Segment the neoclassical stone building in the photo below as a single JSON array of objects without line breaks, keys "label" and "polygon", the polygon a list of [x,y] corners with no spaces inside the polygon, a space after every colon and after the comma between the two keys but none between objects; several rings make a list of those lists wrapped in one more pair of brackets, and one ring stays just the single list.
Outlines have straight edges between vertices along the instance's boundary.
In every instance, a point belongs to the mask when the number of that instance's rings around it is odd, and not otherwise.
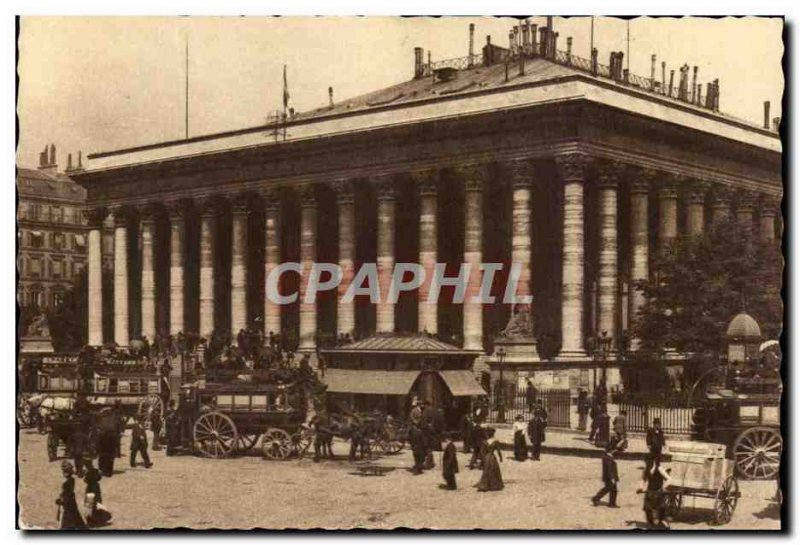
[{"label": "neoclassical stone building", "polygon": [[[492,339],[509,322],[509,305],[452,304],[446,288],[438,302],[403,293],[396,305],[357,298],[352,304],[339,303],[337,293],[328,293],[314,304],[274,305],[265,296],[265,275],[282,261],[340,263],[347,281],[361,263],[375,262],[383,280],[396,262],[447,263],[455,275],[461,263],[524,263],[520,289],[533,295],[532,314],[541,360],[521,364],[522,368],[579,366],[587,363],[586,339],[601,330],[616,338],[629,329],[643,298],[631,285],[650,273],[653,254],[681,232],[699,233],[731,213],[764,244],[778,244],[782,181],[780,136],[773,130],[719,113],[719,85],[700,86],[682,79],[677,88],[660,81],[627,75],[618,59],[607,66],[558,50],[555,31],[527,26],[509,36],[509,49],[488,43],[482,54],[431,65],[422,63],[422,51],[415,51],[414,78],[390,88],[291,116],[283,123],[90,155],[86,170],[73,176],[89,193],[90,344],[102,343],[102,298],[114,300],[114,341],[123,346],[137,336],[194,331],[206,336],[216,328],[235,332],[263,317],[263,328],[297,340],[300,351],[312,352],[326,335],[425,330],[480,356],[478,362],[491,361]],[[100,226],[109,213],[115,221],[114,293],[102,293]],[[286,294],[305,284],[287,274],[282,288]],[[504,284],[507,265],[495,284]]]}]

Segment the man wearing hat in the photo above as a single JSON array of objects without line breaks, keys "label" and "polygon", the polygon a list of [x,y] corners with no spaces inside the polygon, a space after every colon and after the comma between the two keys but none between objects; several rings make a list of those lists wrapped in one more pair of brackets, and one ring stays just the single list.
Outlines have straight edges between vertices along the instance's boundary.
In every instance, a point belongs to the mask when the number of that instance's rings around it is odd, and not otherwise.
[{"label": "man wearing hat", "polygon": [[609,502],[608,507],[613,508],[618,508],[617,501],[617,495],[618,491],[617,487],[619,479],[617,464],[615,457],[614,445],[609,443],[604,452],[602,460],[602,480],[604,485],[592,498],[592,502],[594,506],[598,506],[601,499],[607,494],[609,494]]},{"label": "man wearing hat", "polygon": [[653,465],[655,459],[661,457],[663,449],[666,443],[665,436],[661,424],[661,419],[657,417],[653,419],[653,425],[647,429],[646,436],[646,442],[649,452],[646,461],[646,466],[645,473],[648,473]]}]

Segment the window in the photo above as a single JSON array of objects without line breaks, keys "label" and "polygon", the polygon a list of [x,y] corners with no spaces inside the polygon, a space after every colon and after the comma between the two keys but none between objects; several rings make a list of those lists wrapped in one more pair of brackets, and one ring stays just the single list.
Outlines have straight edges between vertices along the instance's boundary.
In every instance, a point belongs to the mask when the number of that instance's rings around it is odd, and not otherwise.
[{"label": "window", "polygon": [[73,248],[79,251],[82,251],[85,247],[86,242],[85,240],[85,236],[81,234],[76,234],[78,235],[74,235],[73,243]]},{"label": "window", "polygon": [[64,209],[61,207],[53,207],[52,211],[53,217],[52,216],[52,221],[56,223],[64,223]]},{"label": "window", "polygon": [[42,275],[42,264],[40,258],[31,258],[28,263],[28,272],[31,276],[38,277]]},{"label": "window", "polygon": [[40,248],[44,247],[44,234],[40,231],[30,231],[30,245],[34,248]]},{"label": "window", "polygon": [[35,309],[42,307],[42,298],[43,292],[37,289],[30,290],[28,295],[29,299],[29,306]]},{"label": "window", "polygon": [[41,206],[37,204],[30,204],[29,207],[29,219],[34,220],[38,220],[40,219],[41,211]]},{"label": "window", "polygon": [[55,292],[52,296],[53,301],[52,302],[53,308],[58,309],[63,305],[64,295],[62,292]]},{"label": "window", "polygon": [[52,233],[52,248],[58,250],[64,249],[65,244],[65,237],[63,233]]}]

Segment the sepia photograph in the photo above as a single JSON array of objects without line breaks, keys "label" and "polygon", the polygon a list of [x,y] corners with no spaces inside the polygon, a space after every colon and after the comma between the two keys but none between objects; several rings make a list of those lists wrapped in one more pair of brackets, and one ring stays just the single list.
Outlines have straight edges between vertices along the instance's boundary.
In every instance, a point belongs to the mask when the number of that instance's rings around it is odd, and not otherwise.
[{"label": "sepia photograph", "polygon": [[781,17],[519,16],[17,16],[16,21],[16,460],[16,528],[29,535],[44,530],[342,530],[755,531],[770,533],[787,530],[785,348],[785,182],[787,22]]}]

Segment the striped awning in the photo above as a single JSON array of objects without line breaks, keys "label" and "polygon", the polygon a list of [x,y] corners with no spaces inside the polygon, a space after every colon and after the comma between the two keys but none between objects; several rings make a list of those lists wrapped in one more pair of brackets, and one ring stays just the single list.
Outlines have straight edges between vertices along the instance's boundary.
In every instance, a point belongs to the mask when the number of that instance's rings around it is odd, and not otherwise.
[{"label": "striped awning", "polygon": [[487,394],[483,388],[476,380],[472,371],[466,370],[442,370],[438,372],[444,380],[451,392],[453,396],[457,397],[468,396],[485,396]]},{"label": "striped awning", "polygon": [[329,392],[340,393],[365,394],[394,395],[408,395],[418,376],[420,371],[395,371],[373,370],[343,369],[327,369],[322,380],[326,385]]}]

